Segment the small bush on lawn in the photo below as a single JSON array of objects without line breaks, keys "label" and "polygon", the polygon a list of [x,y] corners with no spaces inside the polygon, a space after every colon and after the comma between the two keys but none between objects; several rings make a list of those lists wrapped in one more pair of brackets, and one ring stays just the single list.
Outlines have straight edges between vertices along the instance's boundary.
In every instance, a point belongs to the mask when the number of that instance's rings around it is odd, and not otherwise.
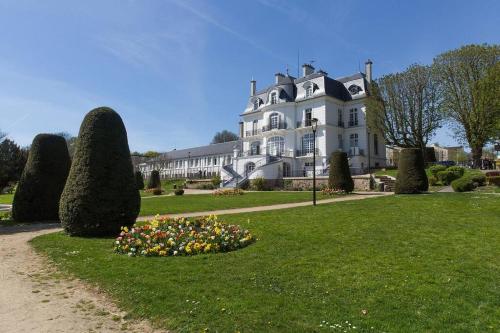
[{"label": "small bush on lawn", "polygon": [[340,189],[336,189],[328,187],[326,187],[321,190],[321,191],[323,195],[333,196],[334,195],[343,195],[347,194],[346,192]]},{"label": "small bush on lawn", "polygon": [[440,171],[437,173],[437,177],[440,182],[444,185],[448,185],[452,183],[451,182],[461,177],[458,173],[452,171],[446,170],[444,171]]},{"label": "small bush on lawn", "polygon": [[195,219],[193,221],[183,218],[173,219],[156,217],[154,220],[142,226],[135,226],[130,229],[123,227],[119,237],[116,238],[114,249],[116,253],[132,256],[179,256],[183,255],[188,256],[205,253],[227,252],[239,249],[247,246],[254,241],[254,237],[248,230],[244,229],[237,225],[230,225],[219,222],[215,215]]},{"label": "small bush on lawn", "polygon": [[492,176],[494,177],[489,177],[487,178],[488,182],[488,184],[493,185],[500,186],[500,176]]},{"label": "small bush on lawn", "polygon": [[161,183],[159,171],[157,170],[153,170],[150,175],[150,176],[147,187],[149,189],[153,189],[161,187]]},{"label": "small bush on lawn", "polygon": [[484,186],[486,183],[486,177],[484,174],[480,173],[476,173],[476,174],[469,175],[468,178],[470,178],[475,184],[476,182],[478,186]]},{"label": "small bush on lawn", "polygon": [[143,175],[142,175],[141,171],[136,171],[135,173],[135,177],[138,191],[139,190],[143,190],[145,186],[144,183]]},{"label": "small bush on lawn", "polygon": [[452,187],[455,192],[466,192],[474,190],[475,186],[474,185],[474,181],[469,177],[462,177],[451,182]]},{"label": "small bush on lawn", "polygon": [[265,180],[263,177],[259,177],[254,179],[250,182],[253,184],[251,184],[252,188],[258,191],[264,191],[265,189]]},{"label": "small bush on lawn", "polygon": [[446,166],[442,165],[435,165],[431,167],[430,166],[429,170],[432,175],[437,178],[437,173],[441,171],[445,171],[447,168]]},{"label": "small bush on lawn", "polygon": [[152,193],[154,194],[152,195],[161,195],[163,192],[164,191],[160,188],[155,188],[157,189],[153,189]]},{"label": "small bush on lawn", "polygon": [[429,178],[428,176],[428,181],[430,186],[436,186],[438,182],[438,179],[434,176],[430,176]]},{"label": "small bush on lawn", "polygon": [[214,191],[213,194],[215,196],[231,196],[242,195],[245,193],[242,189],[236,188],[232,189],[222,189]]},{"label": "small bush on lawn", "polygon": [[459,177],[457,179],[463,176],[465,172],[465,168],[458,166],[452,166],[445,169],[448,171],[456,173]]},{"label": "small bush on lawn", "polygon": [[211,182],[212,180],[212,185],[215,187],[219,187],[221,182],[221,177],[219,175],[215,175],[217,176],[212,177]]},{"label": "small bush on lawn", "polygon": [[176,189],[174,192],[174,193],[176,196],[180,196],[184,194],[184,189],[180,188],[181,189]]}]

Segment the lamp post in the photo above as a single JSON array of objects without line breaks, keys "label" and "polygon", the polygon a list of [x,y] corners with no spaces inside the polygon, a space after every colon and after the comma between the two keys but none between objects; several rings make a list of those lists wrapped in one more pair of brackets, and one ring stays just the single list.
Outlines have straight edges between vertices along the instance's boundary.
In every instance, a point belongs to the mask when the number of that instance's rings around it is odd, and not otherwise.
[{"label": "lamp post", "polygon": [[318,119],[316,118],[312,118],[311,121],[311,126],[313,133],[313,205],[316,206],[316,155],[316,132],[318,123]]}]

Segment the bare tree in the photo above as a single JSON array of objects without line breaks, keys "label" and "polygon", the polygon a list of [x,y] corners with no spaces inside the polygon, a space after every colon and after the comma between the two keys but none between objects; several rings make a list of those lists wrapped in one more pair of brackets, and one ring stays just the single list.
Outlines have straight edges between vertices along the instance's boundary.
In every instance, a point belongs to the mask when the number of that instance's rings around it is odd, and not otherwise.
[{"label": "bare tree", "polygon": [[400,147],[413,147],[420,148],[424,152],[427,144],[437,129],[441,126],[443,117],[440,108],[442,97],[439,85],[430,66],[424,66],[415,64],[408,67],[404,72],[386,75],[373,82],[370,87],[370,96],[367,102],[367,114],[369,126],[382,131],[388,144]]},{"label": "bare tree", "polygon": [[222,130],[224,131],[218,132],[216,133],[213,138],[211,143],[214,144],[218,143],[222,143],[226,142],[235,141],[239,139],[238,135],[234,133],[227,130]]},{"label": "bare tree", "polygon": [[498,69],[498,63],[500,59],[500,45],[467,45],[455,50],[449,51],[441,54],[434,59],[433,66],[443,88],[444,96],[444,101],[442,108],[446,115],[455,125],[455,135],[463,142],[467,142],[471,150],[475,166],[479,165],[483,148],[487,142],[493,138],[498,127],[500,89]]}]

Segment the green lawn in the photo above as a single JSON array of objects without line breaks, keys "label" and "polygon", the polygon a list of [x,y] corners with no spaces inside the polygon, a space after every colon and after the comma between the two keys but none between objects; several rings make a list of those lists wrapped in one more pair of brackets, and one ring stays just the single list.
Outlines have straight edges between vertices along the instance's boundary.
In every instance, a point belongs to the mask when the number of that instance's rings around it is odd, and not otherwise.
[{"label": "green lawn", "polygon": [[0,204],[12,204],[14,194],[0,194]]},{"label": "green lawn", "polygon": [[[233,196],[215,196],[211,194],[190,195],[176,196],[166,196],[150,198],[144,198],[141,203],[141,208],[140,215],[143,216],[159,214],[196,212],[203,211],[238,208],[269,205],[296,202],[312,201],[312,192],[287,192],[272,191],[268,192],[247,192],[243,195]],[[319,192],[317,192],[317,200],[331,198],[331,196],[324,196]]]},{"label": "green lawn", "polygon": [[[33,239],[33,246],[53,259],[63,271],[69,272],[86,281],[97,284],[133,316],[151,319],[156,324],[181,332],[199,332],[207,328],[209,332],[454,332],[499,332],[500,325],[500,198],[495,195],[449,193],[408,196],[394,196],[285,210],[226,216],[220,219],[249,228],[259,239],[247,248],[232,253],[165,258],[133,258],[112,253],[113,239],[86,239],[66,236],[61,233],[49,234]],[[347,322],[356,328],[349,331]]]}]

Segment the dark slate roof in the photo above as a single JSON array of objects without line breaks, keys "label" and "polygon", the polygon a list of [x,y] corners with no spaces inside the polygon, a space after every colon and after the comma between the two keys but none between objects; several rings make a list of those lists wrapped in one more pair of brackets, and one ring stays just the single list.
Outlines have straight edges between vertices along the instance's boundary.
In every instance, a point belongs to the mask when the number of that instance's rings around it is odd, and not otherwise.
[{"label": "dark slate roof", "polygon": [[339,81],[326,77],[325,78],[325,91],[326,95],[345,101],[352,100],[351,94],[349,92],[344,85],[344,84]]},{"label": "dark slate roof", "polygon": [[148,162],[170,160],[181,159],[191,157],[191,158],[195,157],[215,155],[223,155],[230,154],[232,155],[234,147],[237,146],[241,151],[241,147],[242,141],[240,140],[221,143],[184,149],[174,150],[164,153],[157,157],[148,161]]},{"label": "dark slate roof", "polygon": [[349,76],[334,79],[341,82],[344,83],[349,81],[363,78],[363,79],[365,78],[365,74],[360,72]]}]

